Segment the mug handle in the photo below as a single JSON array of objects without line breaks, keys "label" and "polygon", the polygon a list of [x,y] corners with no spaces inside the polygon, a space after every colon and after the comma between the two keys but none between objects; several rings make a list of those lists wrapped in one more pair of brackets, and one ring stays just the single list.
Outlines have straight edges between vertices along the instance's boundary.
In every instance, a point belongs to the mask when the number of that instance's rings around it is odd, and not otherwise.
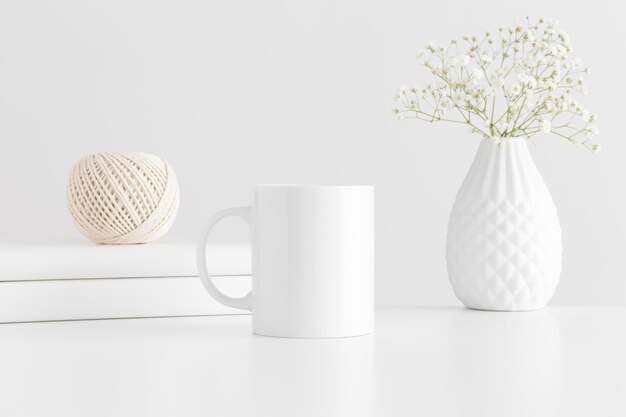
[{"label": "mug handle", "polygon": [[213,215],[208,221],[201,232],[197,245],[197,267],[200,279],[204,287],[210,295],[220,303],[233,308],[252,311],[252,293],[250,292],[244,297],[238,298],[227,296],[218,289],[213,282],[207,268],[206,248],[208,236],[215,225],[221,220],[227,217],[239,217],[251,226],[251,207],[237,207],[223,210]]}]

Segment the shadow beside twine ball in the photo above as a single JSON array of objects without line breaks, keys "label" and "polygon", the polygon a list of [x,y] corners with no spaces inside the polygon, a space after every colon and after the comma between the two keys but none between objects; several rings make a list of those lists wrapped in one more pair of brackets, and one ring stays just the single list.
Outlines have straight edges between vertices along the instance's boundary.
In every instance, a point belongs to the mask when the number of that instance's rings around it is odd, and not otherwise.
[{"label": "shadow beside twine ball", "polygon": [[68,206],[74,221],[81,233],[94,242],[101,244],[133,244],[150,242],[164,235],[172,225],[179,207],[179,188],[176,176],[170,164],[164,159],[154,155],[142,153],[108,153],[104,152],[85,156],[76,163],[70,177],[68,187]]}]

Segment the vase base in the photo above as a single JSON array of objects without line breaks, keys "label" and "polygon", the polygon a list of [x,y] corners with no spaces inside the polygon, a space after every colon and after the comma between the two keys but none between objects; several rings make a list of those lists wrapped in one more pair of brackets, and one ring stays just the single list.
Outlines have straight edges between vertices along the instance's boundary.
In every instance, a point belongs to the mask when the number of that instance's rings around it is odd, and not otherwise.
[{"label": "vase base", "polygon": [[538,306],[514,308],[502,308],[482,307],[466,305],[465,306],[467,309],[472,310],[492,312],[530,312],[540,310],[546,306]]}]

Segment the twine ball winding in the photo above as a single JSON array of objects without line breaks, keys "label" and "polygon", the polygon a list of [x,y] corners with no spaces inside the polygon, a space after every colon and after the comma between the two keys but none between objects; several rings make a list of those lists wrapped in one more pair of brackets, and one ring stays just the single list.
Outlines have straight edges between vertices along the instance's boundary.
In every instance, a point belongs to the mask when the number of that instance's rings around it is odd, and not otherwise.
[{"label": "twine ball winding", "polygon": [[179,187],[175,173],[170,164],[164,159],[151,154],[139,153],[108,153],[104,152],[85,156],[76,163],[70,176],[68,187],[68,206],[73,219],[81,233],[94,242],[101,244],[126,244],[147,243],[164,235],[172,225],[179,207]]}]

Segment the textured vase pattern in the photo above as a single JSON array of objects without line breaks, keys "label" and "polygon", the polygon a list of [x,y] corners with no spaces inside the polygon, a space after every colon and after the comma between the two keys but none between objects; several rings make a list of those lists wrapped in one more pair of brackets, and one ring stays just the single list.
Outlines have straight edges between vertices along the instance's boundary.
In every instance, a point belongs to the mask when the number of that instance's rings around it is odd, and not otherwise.
[{"label": "textured vase pattern", "polygon": [[458,299],[467,307],[486,310],[511,311],[533,310],[544,307],[554,293],[561,273],[562,246],[560,226],[556,209],[549,191],[531,157],[525,138],[506,138],[498,145],[489,140],[482,141],[469,171],[457,195],[450,218],[447,240],[447,263],[449,278]]}]

